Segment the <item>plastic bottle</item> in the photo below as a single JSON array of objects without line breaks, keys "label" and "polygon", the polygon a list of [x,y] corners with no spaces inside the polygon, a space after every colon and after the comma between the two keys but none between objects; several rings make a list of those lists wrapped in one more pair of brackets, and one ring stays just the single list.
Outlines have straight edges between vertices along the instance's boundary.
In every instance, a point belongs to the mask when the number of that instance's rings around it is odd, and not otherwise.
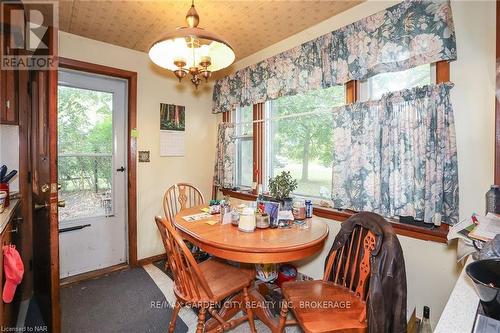
[{"label": "plastic bottle", "polygon": [[490,189],[486,194],[485,199],[486,197],[486,213],[500,213],[500,186],[498,185],[491,185]]},{"label": "plastic bottle", "polygon": [[424,306],[423,309],[423,317],[419,326],[419,333],[432,333],[432,329],[430,321],[430,309],[428,306]]}]

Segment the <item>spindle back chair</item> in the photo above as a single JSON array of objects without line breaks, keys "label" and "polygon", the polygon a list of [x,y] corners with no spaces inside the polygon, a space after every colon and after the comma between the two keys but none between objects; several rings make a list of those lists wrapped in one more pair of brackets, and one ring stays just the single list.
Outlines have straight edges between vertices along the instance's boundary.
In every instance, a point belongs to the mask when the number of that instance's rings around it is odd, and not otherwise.
[{"label": "spindle back chair", "polygon": [[[237,268],[213,259],[198,264],[182,238],[177,232],[171,222],[166,219],[156,216],[155,221],[160,231],[167,256],[169,266],[172,271],[174,280],[174,293],[177,298],[169,328],[169,332],[173,332],[180,307],[186,305],[199,308],[197,332],[204,332],[205,316],[207,311],[219,322],[219,326],[215,327],[212,331],[217,333],[234,327],[248,319],[251,332],[255,332],[253,314],[252,309],[248,307],[249,301],[248,289],[252,284],[255,275],[247,270]],[[217,303],[234,294],[240,294],[244,300],[244,310],[246,314],[242,317],[226,322],[214,307]]]},{"label": "spindle back chair", "polygon": [[165,215],[169,221],[174,221],[175,216],[179,211],[196,206],[204,204],[204,198],[202,194],[199,189],[192,185],[187,183],[177,183],[168,188],[165,193],[163,199],[163,207]]},{"label": "spindle back chair", "polygon": [[[360,226],[356,226],[346,242],[342,247],[330,253],[325,268],[323,279],[316,281],[305,281],[284,283],[282,287],[283,296],[287,300],[283,304],[280,316],[279,332],[282,332],[286,325],[299,324],[305,332],[367,332],[366,307],[371,269],[370,264],[370,259],[377,240],[375,235],[369,230]],[[341,299],[350,301],[350,310],[317,308],[299,306],[299,304],[313,304],[327,300],[337,301]],[[286,320],[289,308],[291,307],[297,321]]]}]

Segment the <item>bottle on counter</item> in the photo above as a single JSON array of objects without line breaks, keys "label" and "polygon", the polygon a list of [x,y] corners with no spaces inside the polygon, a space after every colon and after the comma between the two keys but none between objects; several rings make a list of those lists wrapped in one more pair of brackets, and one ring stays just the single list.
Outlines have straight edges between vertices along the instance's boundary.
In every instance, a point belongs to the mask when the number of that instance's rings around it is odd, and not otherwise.
[{"label": "bottle on counter", "polygon": [[494,213],[499,214],[500,212],[500,186],[498,185],[491,185],[490,189],[486,194],[486,213]]},{"label": "bottle on counter", "polygon": [[423,309],[423,316],[419,326],[419,333],[432,333],[432,329],[430,321],[430,309],[428,306],[424,306]]},{"label": "bottle on counter", "polygon": [[313,212],[313,208],[312,201],[310,200],[305,200],[305,206],[306,218],[312,218]]}]

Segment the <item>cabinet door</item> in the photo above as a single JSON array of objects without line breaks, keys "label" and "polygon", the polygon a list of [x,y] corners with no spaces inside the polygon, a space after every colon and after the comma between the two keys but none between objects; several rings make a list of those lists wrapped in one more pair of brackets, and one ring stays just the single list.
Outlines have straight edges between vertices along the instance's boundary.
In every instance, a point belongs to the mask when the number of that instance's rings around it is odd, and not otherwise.
[{"label": "cabinet door", "polygon": [[[1,89],[0,94],[0,124],[5,124],[18,125],[18,70],[0,70],[0,85]],[[10,43],[10,34],[7,29],[3,29],[2,36],[4,40],[4,50],[2,50],[2,54],[10,55],[14,54],[13,50],[9,47]]]}]

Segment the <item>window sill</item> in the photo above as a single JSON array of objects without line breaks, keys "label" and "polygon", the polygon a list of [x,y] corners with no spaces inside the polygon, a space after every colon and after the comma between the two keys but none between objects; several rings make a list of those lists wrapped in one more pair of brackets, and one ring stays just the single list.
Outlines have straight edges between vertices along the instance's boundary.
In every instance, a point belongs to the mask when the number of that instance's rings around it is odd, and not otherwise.
[{"label": "window sill", "polygon": [[[433,229],[429,229],[408,224],[405,224],[393,219],[387,219],[392,225],[397,234],[417,239],[447,244],[447,237],[449,226],[443,223],[440,227]],[[315,206],[313,209],[313,215],[323,218],[342,222],[346,220],[350,217],[355,214],[355,212],[347,211],[341,211],[329,208]],[[220,189],[223,194],[227,196],[243,200],[255,200],[257,196],[249,192],[235,191],[228,189]]]}]

